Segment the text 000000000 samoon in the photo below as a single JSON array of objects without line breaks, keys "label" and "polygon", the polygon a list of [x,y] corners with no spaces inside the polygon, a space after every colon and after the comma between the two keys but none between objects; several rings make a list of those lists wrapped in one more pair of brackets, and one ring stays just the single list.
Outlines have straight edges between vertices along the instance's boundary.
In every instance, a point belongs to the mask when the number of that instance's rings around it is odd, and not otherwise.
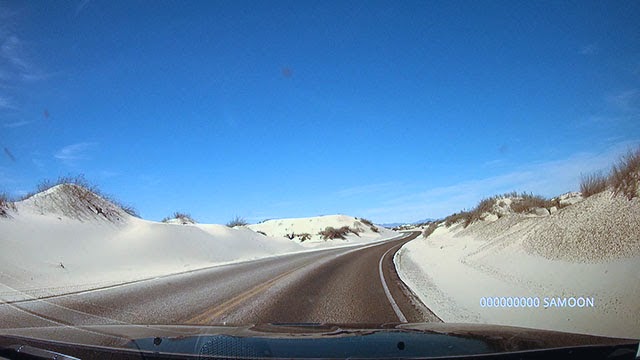
[{"label": "text 000000000 samoon", "polygon": [[595,302],[593,297],[545,297],[541,299],[540,297],[503,297],[494,296],[496,297],[480,297],[480,306],[484,308],[537,308],[542,307],[546,308],[555,307],[584,308],[595,307]]}]

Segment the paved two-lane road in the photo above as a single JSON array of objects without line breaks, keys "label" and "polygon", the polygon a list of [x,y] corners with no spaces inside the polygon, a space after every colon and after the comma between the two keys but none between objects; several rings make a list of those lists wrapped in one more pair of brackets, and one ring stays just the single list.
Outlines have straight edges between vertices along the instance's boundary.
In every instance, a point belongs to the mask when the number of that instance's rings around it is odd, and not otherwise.
[{"label": "paved two-lane road", "polygon": [[393,262],[393,255],[405,243],[418,236],[420,232],[413,232],[399,239],[374,244],[293,254],[222,266],[104,289],[37,300],[0,304],[0,327],[7,328],[65,325],[128,324],[226,324],[231,325],[269,323],[383,323],[440,321],[412,296],[398,277]]}]

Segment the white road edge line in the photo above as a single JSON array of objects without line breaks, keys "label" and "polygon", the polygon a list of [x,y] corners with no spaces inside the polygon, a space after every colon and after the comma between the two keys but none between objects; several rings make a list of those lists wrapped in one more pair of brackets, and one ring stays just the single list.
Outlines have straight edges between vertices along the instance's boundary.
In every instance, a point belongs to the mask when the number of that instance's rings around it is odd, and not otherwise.
[{"label": "white road edge line", "polygon": [[393,298],[388,287],[383,274],[382,266],[383,260],[388,253],[394,248],[392,247],[385,252],[380,259],[379,264],[379,273],[382,284],[386,295],[390,303],[400,322],[407,323],[407,319],[402,312]]}]

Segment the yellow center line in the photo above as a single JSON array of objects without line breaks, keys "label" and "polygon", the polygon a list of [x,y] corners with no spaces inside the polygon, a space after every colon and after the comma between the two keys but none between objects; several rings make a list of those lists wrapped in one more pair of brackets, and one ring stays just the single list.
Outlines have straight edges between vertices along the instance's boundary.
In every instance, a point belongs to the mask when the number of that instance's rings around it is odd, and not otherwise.
[{"label": "yellow center line", "polygon": [[211,308],[201,314],[195,316],[186,321],[187,324],[198,324],[200,325],[208,323],[213,319],[215,319],[225,314],[229,314],[232,310],[240,304],[266,290],[279,280],[288,275],[306,266],[306,263],[305,265],[298,267],[281,274],[274,278],[266,282],[256,286],[228,300],[217,306]]}]

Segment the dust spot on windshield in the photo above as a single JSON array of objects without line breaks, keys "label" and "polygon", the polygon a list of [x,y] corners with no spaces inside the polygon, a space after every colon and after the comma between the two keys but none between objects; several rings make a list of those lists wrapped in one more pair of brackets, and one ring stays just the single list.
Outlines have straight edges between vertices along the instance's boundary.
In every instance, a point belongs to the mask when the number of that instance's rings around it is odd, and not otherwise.
[{"label": "dust spot on windshield", "polygon": [[12,161],[15,162],[16,160],[15,156],[12,153],[7,147],[4,147],[4,152],[7,157]]}]

